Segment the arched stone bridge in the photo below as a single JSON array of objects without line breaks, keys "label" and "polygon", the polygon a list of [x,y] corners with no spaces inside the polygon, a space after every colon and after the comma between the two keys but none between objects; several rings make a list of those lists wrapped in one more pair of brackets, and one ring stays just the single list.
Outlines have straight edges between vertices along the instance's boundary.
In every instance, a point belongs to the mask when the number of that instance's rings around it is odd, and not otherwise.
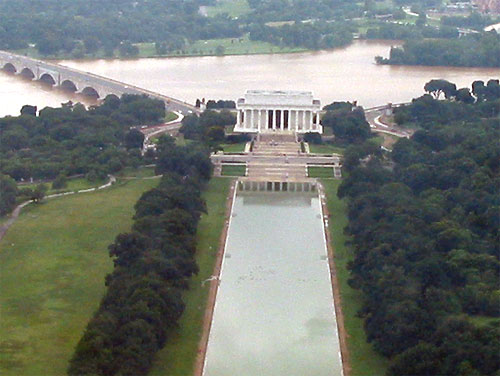
[{"label": "arched stone bridge", "polygon": [[18,74],[31,79],[40,80],[57,87],[74,92],[103,99],[110,94],[120,96],[124,94],[144,94],[157,99],[163,100],[168,111],[178,111],[183,113],[194,112],[199,112],[199,109],[188,103],[154,92],[121,82],[86,72],[56,64],[42,61],[4,51],[0,51],[0,69],[11,73]]}]

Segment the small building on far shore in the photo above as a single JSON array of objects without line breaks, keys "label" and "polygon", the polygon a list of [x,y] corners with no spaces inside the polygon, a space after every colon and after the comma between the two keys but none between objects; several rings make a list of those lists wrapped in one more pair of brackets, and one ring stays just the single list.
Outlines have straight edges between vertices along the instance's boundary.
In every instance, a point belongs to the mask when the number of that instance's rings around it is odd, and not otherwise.
[{"label": "small building on far shore", "polygon": [[313,98],[312,92],[306,91],[280,91],[258,90],[248,90],[243,98],[238,99],[236,103],[237,115],[237,121],[233,132],[248,133],[289,134],[313,132],[321,134],[323,131],[320,121],[321,104],[319,100]]}]

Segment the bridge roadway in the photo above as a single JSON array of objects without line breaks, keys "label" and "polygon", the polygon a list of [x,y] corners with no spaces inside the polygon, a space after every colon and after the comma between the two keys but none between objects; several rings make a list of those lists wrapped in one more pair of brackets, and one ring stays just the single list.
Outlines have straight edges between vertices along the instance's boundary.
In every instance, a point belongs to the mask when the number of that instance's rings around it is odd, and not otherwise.
[{"label": "bridge roadway", "polygon": [[192,112],[198,112],[201,110],[190,104],[162,94],[154,92],[132,85],[101,76],[56,64],[35,59],[5,51],[0,51],[0,69],[12,73],[19,74],[32,79],[41,80],[60,88],[104,99],[107,95],[112,94],[119,96],[126,94],[135,94],[139,95],[144,94],[150,97],[164,101],[167,111],[175,111],[185,114]]}]

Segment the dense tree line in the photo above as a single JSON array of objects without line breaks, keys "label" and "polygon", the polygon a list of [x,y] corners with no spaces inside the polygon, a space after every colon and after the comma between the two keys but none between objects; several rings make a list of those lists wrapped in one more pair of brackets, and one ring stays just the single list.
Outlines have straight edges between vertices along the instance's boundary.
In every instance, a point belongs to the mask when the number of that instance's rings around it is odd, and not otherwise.
[{"label": "dense tree line", "polygon": [[252,9],[251,13],[244,18],[249,22],[257,22],[262,23],[272,21],[292,21],[316,19],[330,20],[334,19],[339,20],[349,19],[363,16],[363,6],[348,0],[332,0],[334,1],[324,0],[247,0]]},{"label": "dense tree line", "polygon": [[124,95],[121,99],[115,96],[108,96],[101,105],[86,109],[83,105],[68,103],[59,108],[44,108],[36,115],[36,108],[29,106],[23,107],[23,115],[16,117],[8,116],[0,119],[0,173],[7,175],[16,180],[43,179],[53,179],[60,175],[88,174],[88,177],[97,179],[120,170],[125,166],[138,163],[140,156],[139,149],[142,145],[142,136],[137,130],[129,129],[135,125],[159,121],[165,117],[165,107],[162,101],[142,96]]},{"label": "dense tree line", "polygon": [[356,143],[362,143],[371,136],[371,132],[369,123],[366,120],[363,109],[355,106],[349,102],[333,102],[333,103],[324,107],[326,111],[321,120],[321,124],[325,127],[330,127],[338,142],[347,144]]},{"label": "dense tree line", "polygon": [[449,39],[458,38],[459,34],[456,27],[444,25],[438,28],[424,25],[406,25],[395,23],[384,22],[376,27],[372,27],[368,29],[365,35],[366,39],[378,39],[401,40],[421,40],[424,38],[445,38]]},{"label": "dense tree line", "polygon": [[206,110],[199,116],[194,114],[184,117],[182,121],[182,125],[180,131],[186,139],[202,141],[211,144],[212,146],[222,142],[226,139],[225,130],[225,126],[231,126],[236,124],[236,119],[235,115],[226,110],[219,112],[211,110]]},{"label": "dense tree line", "polygon": [[201,0],[109,0],[102,2],[83,0],[49,0],[45,1],[18,0],[0,2],[0,49],[18,49],[27,47],[30,43],[35,44],[40,53],[46,55],[56,55],[60,53],[73,53],[77,55],[92,54],[103,48],[110,57],[118,47],[124,56],[133,55],[139,52],[130,43],[145,42],[157,42],[157,48],[170,51],[182,48],[187,40],[193,40],[226,37],[236,37],[242,35],[237,22],[225,16],[210,18],[204,17],[198,13],[199,6],[213,2]]},{"label": "dense tree line", "polygon": [[277,27],[272,27],[261,24],[254,24],[249,27],[250,32],[249,36],[251,40],[265,41],[280,46],[297,47],[301,47],[314,50],[334,48],[349,45],[352,41],[352,33],[351,26],[345,22],[333,22],[317,21],[308,23],[296,22],[291,25],[287,24]]},{"label": "dense tree line", "polygon": [[441,17],[440,21],[441,25],[456,27],[473,29],[478,31],[482,31],[486,26],[496,23],[491,17],[486,15],[482,15],[476,12],[472,12],[469,16],[465,17],[459,16],[445,16]]},{"label": "dense tree line", "polygon": [[107,292],[98,310],[90,321],[76,348],[68,370],[68,375],[132,375],[137,376],[147,374],[156,352],[163,347],[172,328],[176,327],[185,305],[182,299],[182,291],[188,288],[189,278],[199,270],[194,257],[196,250],[195,234],[201,213],[206,212],[205,203],[201,197],[201,190],[212,174],[212,168],[208,151],[200,144],[192,144],[187,147],[176,146],[172,137],[162,137],[158,147],[158,159],[156,174],[163,174],[159,186],[143,194],[135,206],[134,224],[130,232],[118,235],[114,243],[109,246],[110,255],[114,261],[114,271],[106,277]]},{"label": "dense tree line", "polygon": [[[404,109],[412,123],[420,128],[411,139],[401,139],[396,143],[388,161],[374,150],[360,155],[346,166],[350,172],[339,188],[339,196],[348,198],[348,225],[345,231],[351,236],[354,259],[349,266],[351,273],[350,285],[363,291],[365,299],[361,313],[368,339],[380,353],[391,359],[388,375],[497,375],[500,370],[500,326],[498,320],[500,316],[500,238],[499,234],[500,186],[500,165],[499,132],[500,95],[500,91],[495,96],[477,95],[473,103],[451,100],[440,101],[428,95],[417,99]],[[474,316],[483,317],[486,323],[476,323]],[[476,82],[476,87],[487,87],[481,84]]]},{"label": "dense tree line", "polygon": [[500,67],[500,35],[493,31],[492,32],[477,34],[472,34],[456,39],[448,39],[410,40],[406,41],[402,48],[397,47],[391,48],[390,57],[386,59],[379,57],[376,58],[377,62],[383,64],[406,65],[449,66],[462,66],[473,67],[477,66],[486,67]]}]

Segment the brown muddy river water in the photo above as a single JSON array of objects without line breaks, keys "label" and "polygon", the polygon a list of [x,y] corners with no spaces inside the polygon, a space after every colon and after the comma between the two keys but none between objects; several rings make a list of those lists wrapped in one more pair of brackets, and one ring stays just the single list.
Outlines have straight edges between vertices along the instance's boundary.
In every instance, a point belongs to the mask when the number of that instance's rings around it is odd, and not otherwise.
[{"label": "brown muddy river water", "polygon": [[[94,60],[84,61],[64,60],[61,64],[115,79],[193,103],[197,98],[218,99],[237,99],[248,89],[310,90],[324,104],[341,100],[355,101],[366,107],[376,106],[390,102],[395,103],[408,101],[422,94],[424,84],[432,78],[443,78],[456,83],[458,87],[469,86],[476,79],[486,80],[500,76],[500,70],[491,68],[465,68],[398,66],[377,66],[373,59],[377,55],[388,56],[392,41],[357,41],[350,46],[337,50],[291,54],[174,58],[153,58],[130,60]],[[41,87],[39,83],[28,82],[5,73],[0,73],[0,115],[18,114],[21,105],[55,106],[70,99],[82,101],[81,97],[72,98],[66,93]]]}]

